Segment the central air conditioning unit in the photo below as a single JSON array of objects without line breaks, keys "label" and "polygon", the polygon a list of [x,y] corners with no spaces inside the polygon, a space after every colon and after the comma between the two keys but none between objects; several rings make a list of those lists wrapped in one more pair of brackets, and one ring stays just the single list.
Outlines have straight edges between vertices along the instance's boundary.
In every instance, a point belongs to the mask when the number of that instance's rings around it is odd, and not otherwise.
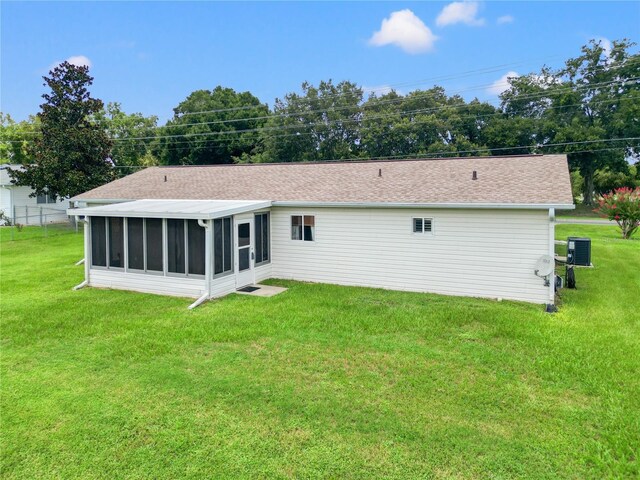
[{"label": "central air conditioning unit", "polygon": [[591,266],[591,242],[590,238],[568,237],[567,242],[567,264],[577,266]]}]

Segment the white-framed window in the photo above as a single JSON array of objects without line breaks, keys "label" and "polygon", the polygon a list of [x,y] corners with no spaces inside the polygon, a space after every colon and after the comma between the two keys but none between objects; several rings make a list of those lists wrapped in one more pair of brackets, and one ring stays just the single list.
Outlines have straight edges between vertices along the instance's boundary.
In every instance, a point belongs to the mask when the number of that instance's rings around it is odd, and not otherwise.
[{"label": "white-framed window", "polygon": [[315,241],[315,215],[291,215],[291,240],[310,241]]},{"label": "white-framed window", "polygon": [[53,204],[57,203],[57,200],[56,196],[52,196],[48,194],[41,194],[36,197],[37,204]]},{"label": "white-framed window", "polygon": [[413,233],[420,234],[433,234],[433,218],[416,217],[412,217],[412,225]]},{"label": "white-framed window", "polygon": [[91,244],[91,266],[98,267],[113,269],[124,269],[124,222],[122,217],[91,217],[91,228],[90,232]]},{"label": "white-framed window", "polygon": [[231,274],[233,273],[233,220],[230,216],[213,220],[213,278]]},{"label": "white-framed window", "polygon": [[185,219],[128,218],[118,217],[90,217],[91,257],[91,267],[121,269],[138,273],[148,273],[158,275],[185,276],[201,277],[205,275],[205,229],[198,224],[197,220]]},{"label": "white-framed window", "polygon": [[267,263],[270,261],[270,217],[269,212],[261,212],[254,215],[254,234],[255,256],[255,264],[259,265]]}]

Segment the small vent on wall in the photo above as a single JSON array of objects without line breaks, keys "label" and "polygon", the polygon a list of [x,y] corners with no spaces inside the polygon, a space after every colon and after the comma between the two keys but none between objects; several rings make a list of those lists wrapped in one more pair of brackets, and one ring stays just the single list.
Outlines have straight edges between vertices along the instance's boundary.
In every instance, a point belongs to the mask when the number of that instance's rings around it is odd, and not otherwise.
[{"label": "small vent on wall", "polygon": [[472,180],[474,180],[474,181],[478,179],[477,173],[478,172],[474,170],[472,173]]}]

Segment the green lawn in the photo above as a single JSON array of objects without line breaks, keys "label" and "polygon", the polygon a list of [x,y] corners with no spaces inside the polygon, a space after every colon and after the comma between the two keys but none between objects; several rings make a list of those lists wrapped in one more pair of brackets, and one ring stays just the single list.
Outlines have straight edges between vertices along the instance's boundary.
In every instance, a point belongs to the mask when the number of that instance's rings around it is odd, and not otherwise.
[{"label": "green lawn", "polygon": [[549,316],[537,305],[276,281],[290,290],[271,299],[232,295],[187,312],[190,300],[94,289],[70,291],[82,278],[82,268],[73,265],[82,255],[82,235],[71,234],[10,241],[4,236],[1,246],[1,478],[13,478],[421,478],[639,478],[640,466],[640,240],[621,241],[614,227],[562,225],[557,228],[559,238],[576,235],[593,237],[593,268],[577,270],[578,291],[563,291],[561,312]]}]

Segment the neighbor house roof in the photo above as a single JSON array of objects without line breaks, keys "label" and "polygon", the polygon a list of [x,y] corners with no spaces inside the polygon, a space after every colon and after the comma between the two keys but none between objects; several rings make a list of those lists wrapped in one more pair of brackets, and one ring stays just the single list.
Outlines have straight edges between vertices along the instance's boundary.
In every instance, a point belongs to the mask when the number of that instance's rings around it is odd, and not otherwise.
[{"label": "neighbor house roof", "polygon": [[[72,199],[97,203],[143,199],[270,200],[274,205],[321,204],[398,204],[443,206],[452,205],[512,205],[533,205],[572,208],[573,203],[566,155],[532,155],[504,157],[473,157],[442,159],[306,163],[252,164],[197,166],[155,167],[148,168],[89,191]],[[475,170],[477,179],[472,179]]]}]

